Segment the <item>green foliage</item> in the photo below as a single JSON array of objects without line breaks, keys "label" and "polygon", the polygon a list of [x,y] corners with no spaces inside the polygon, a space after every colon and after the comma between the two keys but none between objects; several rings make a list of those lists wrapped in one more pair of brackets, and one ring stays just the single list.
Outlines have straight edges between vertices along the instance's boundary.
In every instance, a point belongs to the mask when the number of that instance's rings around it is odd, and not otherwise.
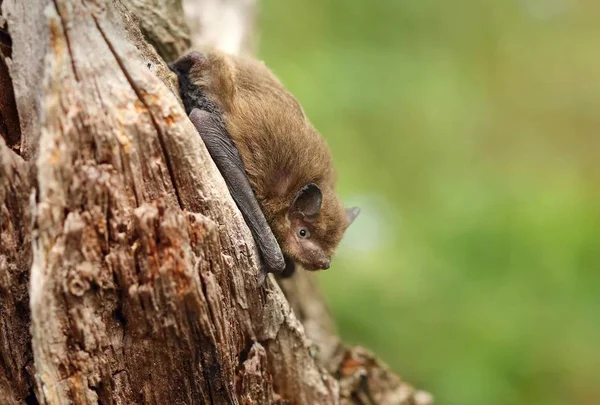
[{"label": "green foliage", "polygon": [[600,59],[598,55],[600,4],[573,0],[458,1],[428,0],[334,0],[262,1],[260,54],[299,99],[332,148],[340,179],[340,192],[346,201],[362,205],[363,211],[349,232],[331,269],[320,276],[345,339],[372,348],[406,379],[435,394],[439,405],[551,405],[596,403],[600,395],[600,135]]}]

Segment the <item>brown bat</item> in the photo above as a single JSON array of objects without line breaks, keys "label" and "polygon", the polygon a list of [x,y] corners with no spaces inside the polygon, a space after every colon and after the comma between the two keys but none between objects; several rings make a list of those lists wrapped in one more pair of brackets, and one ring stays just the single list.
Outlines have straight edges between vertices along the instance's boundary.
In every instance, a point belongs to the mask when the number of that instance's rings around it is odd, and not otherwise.
[{"label": "brown bat", "polygon": [[253,235],[263,261],[262,280],[268,272],[291,274],[295,268],[294,261],[309,270],[328,269],[332,255],[346,229],[360,212],[358,208],[345,209],[335,192],[336,178],[331,156],[325,141],[310,123],[298,102],[263,63],[255,60],[240,58],[216,52],[201,53],[191,52],[171,64],[171,68],[178,76],[181,93],[185,108],[227,184],[231,194],[243,215]]}]

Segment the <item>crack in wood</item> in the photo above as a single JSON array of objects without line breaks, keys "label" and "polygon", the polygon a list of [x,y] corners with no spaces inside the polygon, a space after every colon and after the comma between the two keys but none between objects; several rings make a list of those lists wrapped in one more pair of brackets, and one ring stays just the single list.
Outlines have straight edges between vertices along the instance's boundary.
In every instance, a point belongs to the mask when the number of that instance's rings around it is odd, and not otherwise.
[{"label": "crack in wood", "polygon": [[[35,255],[30,292],[37,391],[41,404],[68,403],[178,403],[310,405],[355,404],[348,399],[356,390],[349,379],[346,395],[312,352],[304,329],[270,276],[266,288],[258,288],[253,277],[258,270],[252,238],[210,157],[172,92],[165,67],[139,33],[136,21],[119,0],[28,0],[26,6],[19,0],[9,0],[17,41],[24,49],[14,49],[15,82],[26,117],[24,134],[28,159],[34,156],[40,188],[30,207],[36,222],[33,241]],[[377,371],[366,382],[374,384],[381,369],[366,361],[364,369]],[[313,296],[300,289],[296,294],[303,302]],[[58,33],[69,38],[52,42],[46,37]],[[5,200],[0,175],[0,208]],[[27,203],[27,197],[18,195],[17,204]],[[144,63],[142,71],[134,70],[138,60]],[[308,318],[314,315],[310,310],[300,312]],[[13,217],[21,208],[8,208]],[[73,223],[75,213],[81,217],[78,225]],[[170,0],[154,0],[165,6]],[[405,405],[410,402],[388,402]]]},{"label": "crack in wood", "polygon": [[118,53],[102,28],[96,17],[92,16],[94,22],[96,26],[130,85],[140,101],[145,107],[153,125],[156,131],[159,142],[176,197],[180,208],[185,208],[179,193],[178,186],[172,163],[165,143],[163,130],[153,113],[151,108],[127,69],[122,59]]},{"label": "crack in wood", "polygon": [[64,18],[62,14],[66,11],[60,9],[57,0],[52,0],[54,5],[62,27],[63,34],[67,47],[67,49],[71,63],[72,70],[76,81],[79,82],[80,80],[78,72],[75,63],[75,57],[72,51],[72,49],[68,31],[67,30],[67,26]]}]

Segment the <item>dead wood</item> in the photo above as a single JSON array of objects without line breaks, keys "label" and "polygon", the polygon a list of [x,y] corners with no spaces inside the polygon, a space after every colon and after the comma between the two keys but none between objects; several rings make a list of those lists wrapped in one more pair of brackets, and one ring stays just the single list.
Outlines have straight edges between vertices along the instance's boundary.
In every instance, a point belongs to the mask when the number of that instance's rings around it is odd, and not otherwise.
[{"label": "dead wood", "polygon": [[[256,282],[258,260],[252,238],[203,144],[180,105],[174,80],[163,61],[183,51],[189,39],[178,0],[139,0],[124,3],[108,0],[4,0],[2,11],[10,33],[12,55],[6,63],[10,76],[1,86],[12,85],[21,131],[6,130],[0,143],[0,284],[0,398],[8,404],[193,404],[338,404],[424,404],[429,400],[401,381],[364,350],[346,348],[340,343],[314,282],[304,273],[284,285],[290,304],[272,277],[260,288]],[[11,148],[18,135],[22,158]],[[239,38],[237,51],[248,49]],[[222,1],[224,7],[232,7],[235,2]]]}]

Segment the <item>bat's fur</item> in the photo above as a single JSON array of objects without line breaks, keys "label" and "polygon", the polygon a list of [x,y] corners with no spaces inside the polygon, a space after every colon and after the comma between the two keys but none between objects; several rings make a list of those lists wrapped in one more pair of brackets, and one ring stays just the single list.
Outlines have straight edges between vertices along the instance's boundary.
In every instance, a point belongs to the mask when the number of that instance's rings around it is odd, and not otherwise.
[{"label": "bat's fur", "polygon": [[[308,269],[322,268],[314,262],[319,259],[302,246],[308,243],[319,248],[326,257],[327,264],[350,221],[340,200],[335,192],[336,177],[331,156],[326,143],[309,121],[299,103],[283,86],[270,70],[259,61],[234,57],[216,52],[208,52],[201,63],[196,63],[189,72],[189,78],[194,85],[198,86],[208,99],[220,112],[228,132],[238,149],[253,190],[268,222],[284,253]],[[321,189],[322,203],[319,215],[313,222],[302,224],[310,229],[310,241],[298,239],[287,213],[297,192],[309,183],[314,183]]]}]

